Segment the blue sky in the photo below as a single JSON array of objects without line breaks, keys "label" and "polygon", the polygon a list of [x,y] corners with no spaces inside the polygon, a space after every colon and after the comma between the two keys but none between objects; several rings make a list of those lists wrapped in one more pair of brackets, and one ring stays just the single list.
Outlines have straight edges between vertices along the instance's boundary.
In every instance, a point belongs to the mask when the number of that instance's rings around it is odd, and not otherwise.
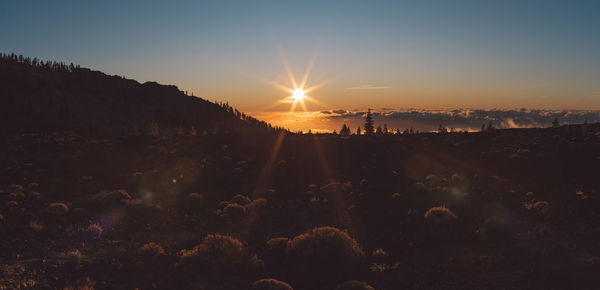
[{"label": "blue sky", "polygon": [[308,85],[334,80],[310,95],[326,104],[309,106],[309,110],[337,109],[364,109],[368,107],[415,108],[448,108],[452,107],[499,108],[600,109],[600,1],[483,1],[168,1],[9,1],[3,1],[0,13],[0,51],[74,63],[141,81],[154,80],[161,83],[172,84],[206,98],[228,101],[245,111],[288,110],[286,105],[268,107],[287,94],[259,80],[263,78],[289,84],[277,47],[285,53],[296,78],[300,78],[317,46],[318,52]]}]

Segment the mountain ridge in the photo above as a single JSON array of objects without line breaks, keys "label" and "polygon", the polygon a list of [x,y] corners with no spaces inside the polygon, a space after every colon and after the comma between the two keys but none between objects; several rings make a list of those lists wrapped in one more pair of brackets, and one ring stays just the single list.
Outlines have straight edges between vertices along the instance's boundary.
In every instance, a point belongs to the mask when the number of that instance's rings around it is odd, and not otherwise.
[{"label": "mountain ridge", "polygon": [[109,75],[99,71],[58,62],[42,61],[12,54],[0,54],[0,134],[71,130],[91,134],[125,135],[130,134],[149,134],[154,123],[163,135],[189,133],[193,128],[199,132],[228,133],[251,130],[260,131],[280,130],[263,121],[258,120],[241,112],[225,103],[214,103],[199,97],[188,95],[173,85],[164,85],[154,81],[142,82],[114,75]]}]

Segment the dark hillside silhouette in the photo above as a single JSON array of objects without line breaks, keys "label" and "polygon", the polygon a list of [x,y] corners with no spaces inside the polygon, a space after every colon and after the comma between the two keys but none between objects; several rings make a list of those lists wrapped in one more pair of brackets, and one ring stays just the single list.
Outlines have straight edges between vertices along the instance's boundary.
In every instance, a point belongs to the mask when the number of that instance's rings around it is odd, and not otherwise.
[{"label": "dark hillside silhouette", "polygon": [[110,76],[101,72],[57,62],[46,62],[12,54],[1,54],[0,59],[0,133],[35,132],[71,130],[93,135],[113,135],[148,134],[152,132],[151,124],[157,124],[160,135],[172,135],[181,130],[188,133],[193,126],[198,133],[224,133],[238,131],[264,131],[272,129],[270,125],[246,115],[226,104],[218,104],[196,97],[188,95],[172,85],[161,85],[155,82],[148,82],[141,84],[136,81],[119,76]]}]

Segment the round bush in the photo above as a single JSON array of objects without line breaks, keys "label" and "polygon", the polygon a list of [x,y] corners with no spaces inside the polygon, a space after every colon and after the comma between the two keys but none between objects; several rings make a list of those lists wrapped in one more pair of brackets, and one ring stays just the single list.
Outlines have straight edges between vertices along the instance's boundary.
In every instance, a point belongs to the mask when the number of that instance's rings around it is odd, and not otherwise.
[{"label": "round bush", "polygon": [[533,205],[533,209],[543,215],[546,215],[548,212],[550,208],[550,203],[546,201],[536,201]]},{"label": "round bush", "polygon": [[457,220],[457,216],[449,209],[442,205],[443,206],[434,207],[430,208],[424,215],[425,219],[434,224],[445,224],[453,222]]},{"label": "round bush", "polygon": [[84,232],[90,236],[94,238],[98,238],[102,235],[103,229],[98,223],[95,223],[91,224],[86,228]]},{"label": "round bush", "polygon": [[69,212],[69,208],[66,204],[57,202],[53,202],[55,203],[51,203],[47,208],[46,211],[50,214],[58,216],[63,215]]},{"label": "round bush", "polygon": [[143,245],[138,249],[138,253],[141,257],[145,257],[149,258],[162,256],[166,255],[166,254],[163,248],[160,244],[154,242],[150,242]]},{"label": "round bush", "polygon": [[270,278],[266,278],[268,279],[263,279],[256,281],[252,284],[252,289],[263,290],[293,290],[293,288],[288,284],[282,281]]},{"label": "round bush", "polygon": [[245,215],[246,209],[245,207],[236,203],[229,203],[222,211],[222,216],[225,217],[229,218],[236,219],[243,217]]},{"label": "round bush", "polygon": [[102,205],[116,205],[124,203],[127,200],[131,199],[130,194],[126,191],[122,189],[111,191],[101,191],[92,197],[92,201],[99,203]]},{"label": "round bush", "polygon": [[325,226],[315,228],[303,234],[297,236],[287,242],[287,252],[290,264],[295,272],[300,277],[320,276],[326,280],[349,276],[356,272],[359,269],[364,257],[364,253],[356,241],[345,232],[334,227]]},{"label": "round bush", "polygon": [[243,206],[248,204],[252,201],[249,198],[241,194],[236,194],[230,201],[230,203],[235,203]]},{"label": "round bush", "polygon": [[202,243],[189,250],[185,249],[178,252],[179,264],[180,268],[191,273],[198,273],[198,271],[206,271],[214,273],[241,272],[262,267],[262,260],[258,259],[255,255],[250,254],[242,243],[238,240],[230,236],[215,234],[208,234]]},{"label": "round bush", "polygon": [[281,270],[281,266],[285,264],[286,253],[288,238],[282,237],[280,238],[271,238],[266,242],[267,246],[264,256],[265,261],[268,266],[274,268],[277,272],[277,270]]},{"label": "round bush", "polygon": [[266,207],[267,203],[267,200],[265,199],[260,198],[255,200],[254,200],[249,204],[246,206],[246,210],[249,212],[259,213],[262,209]]}]

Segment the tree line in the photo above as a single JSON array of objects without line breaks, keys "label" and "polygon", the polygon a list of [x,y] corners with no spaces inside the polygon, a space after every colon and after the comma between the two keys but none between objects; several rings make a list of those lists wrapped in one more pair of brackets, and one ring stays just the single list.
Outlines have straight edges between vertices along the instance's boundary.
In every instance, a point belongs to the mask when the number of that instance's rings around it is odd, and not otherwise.
[{"label": "tree line", "polygon": [[68,64],[63,62],[51,61],[46,61],[39,59],[36,57],[32,58],[21,55],[17,55],[13,53],[8,54],[6,53],[0,53],[0,59],[11,62],[22,64],[54,71],[69,72],[73,72],[81,68],[80,66],[72,63]]}]

